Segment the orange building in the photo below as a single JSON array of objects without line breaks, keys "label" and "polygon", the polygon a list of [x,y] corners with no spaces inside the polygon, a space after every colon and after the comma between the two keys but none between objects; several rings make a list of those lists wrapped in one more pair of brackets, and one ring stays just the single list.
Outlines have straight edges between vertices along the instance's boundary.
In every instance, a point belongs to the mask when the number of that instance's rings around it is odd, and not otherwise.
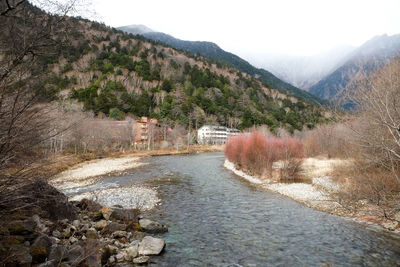
[{"label": "orange building", "polygon": [[136,134],[135,145],[144,146],[148,146],[152,144],[154,144],[158,142],[162,139],[161,128],[160,124],[158,124],[158,120],[153,118],[141,117],[141,120],[137,122],[137,130]]}]

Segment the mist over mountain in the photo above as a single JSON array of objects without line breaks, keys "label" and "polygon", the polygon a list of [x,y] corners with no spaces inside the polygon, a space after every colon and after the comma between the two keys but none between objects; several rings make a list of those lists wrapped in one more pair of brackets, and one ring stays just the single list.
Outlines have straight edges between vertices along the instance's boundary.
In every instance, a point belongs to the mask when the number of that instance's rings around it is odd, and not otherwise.
[{"label": "mist over mountain", "polygon": [[314,103],[322,103],[321,99],[298,88],[287,82],[283,81],[270,72],[264,69],[255,67],[245,60],[236,55],[223,50],[215,43],[203,41],[187,41],[178,39],[170,35],[163,33],[154,31],[142,25],[130,25],[126,26],[120,27],[118,29],[128,32],[128,33],[141,35],[152,40],[166,44],[178,49],[208,57],[218,61],[232,66],[246,73],[258,78],[269,87],[274,88],[284,93],[287,93]]},{"label": "mist over mountain", "polygon": [[301,89],[308,91],[308,89],[329,74],[346,61],[347,57],[355,48],[351,46],[340,46],[328,51],[309,56],[294,56],[272,53],[261,55],[250,54],[245,57],[255,66],[267,69],[279,78]]},{"label": "mist over mountain", "polygon": [[310,92],[321,98],[332,100],[338,97],[339,94],[345,90],[349,83],[361,72],[369,73],[383,66],[391,59],[400,55],[400,34],[389,36],[385,34],[385,35],[376,36],[363,44],[348,55],[342,65],[338,66],[338,68],[310,88],[309,91]]}]

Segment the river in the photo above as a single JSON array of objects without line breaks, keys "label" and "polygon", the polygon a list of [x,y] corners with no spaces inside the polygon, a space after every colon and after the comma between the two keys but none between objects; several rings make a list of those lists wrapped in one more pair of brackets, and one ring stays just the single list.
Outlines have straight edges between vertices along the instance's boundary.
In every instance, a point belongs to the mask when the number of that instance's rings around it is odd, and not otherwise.
[{"label": "river", "polygon": [[148,164],[125,175],[108,178],[101,181],[101,187],[107,187],[107,184],[123,186],[142,184],[157,188],[163,203],[144,216],[160,221],[169,227],[169,232],[160,236],[167,242],[166,251],[159,257],[153,257],[151,266],[396,266],[400,265],[400,238],[384,231],[369,229],[366,225],[357,223],[350,220],[311,209],[288,198],[252,185],[223,168],[224,157],[222,153],[205,153],[193,155],[156,157],[144,159]]}]

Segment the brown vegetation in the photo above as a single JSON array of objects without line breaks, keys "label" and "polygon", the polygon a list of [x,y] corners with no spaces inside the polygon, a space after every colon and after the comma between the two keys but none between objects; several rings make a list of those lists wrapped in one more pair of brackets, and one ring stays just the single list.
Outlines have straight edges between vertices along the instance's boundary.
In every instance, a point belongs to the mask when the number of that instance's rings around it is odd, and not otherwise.
[{"label": "brown vegetation", "polygon": [[243,169],[249,173],[259,176],[267,176],[268,178],[272,178],[273,164],[279,161],[281,162],[279,179],[284,180],[299,179],[299,173],[303,155],[302,144],[297,140],[293,138],[280,139],[273,137],[266,138],[258,132],[254,131],[248,136],[243,135],[231,138],[228,141],[225,148],[225,154],[229,161],[235,164],[239,169]]},{"label": "brown vegetation", "polygon": [[335,181],[340,184],[340,191],[335,193],[333,197],[346,208],[354,212],[359,212],[367,205],[373,205],[377,208],[371,208],[375,218],[390,219],[399,222],[400,177],[400,59],[395,59],[374,74],[368,75],[360,75],[346,90],[346,103],[352,103],[355,109],[345,117],[341,115],[343,122],[320,126],[313,130],[300,133],[306,155],[310,156],[325,155],[329,157],[336,157],[349,160],[353,164],[340,167],[336,167],[331,175]]}]

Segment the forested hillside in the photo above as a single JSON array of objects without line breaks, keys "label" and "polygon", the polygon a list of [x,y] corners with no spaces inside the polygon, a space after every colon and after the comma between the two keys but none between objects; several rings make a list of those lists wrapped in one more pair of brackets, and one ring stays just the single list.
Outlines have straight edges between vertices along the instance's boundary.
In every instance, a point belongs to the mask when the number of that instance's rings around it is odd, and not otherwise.
[{"label": "forested hillside", "polygon": [[255,67],[245,60],[234,54],[223,50],[216,43],[201,41],[189,41],[181,40],[167,34],[159,32],[155,32],[142,25],[131,25],[129,26],[118,27],[122,30],[134,34],[139,34],[154,41],[158,41],[164,44],[170,45],[174,48],[204,56],[234,67],[241,71],[253,76],[257,76],[266,86],[274,88],[283,93],[291,95],[298,98],[302,98],[307,101],[319,104],[327,104],[327,102],[313,95],[281,80],[270,72],[264,69]]},{"label": "forested hillside", "polygon": [[75,18],[66,18],[64,25],[70,30],[67,40],[60,34],[59,39],[62,44],[61,58],[49,56],[42,60],[41,71],[49,70],[48,79],[45,84],[44,98],[58,96],[63,100],[64,106],[76,106],[77,102],[85,111],[93,111],[95,116],[108,117],[122,121],[127,115],[131,117],[148,116],[156,118],[164,124],[173,126],[177,124],[193,129],[205,124],[225,125],[242,129],[257,125],[266,124],[273,131],[281,126],[291,132],[305,128],[313,128],[316,124],[324,121],[323,109],[307,102],[286,95],[275,89],[266,87],[260,80],[225,64],[200,56],[176,50],[139,36],[134,36],[91,21]]},{"label": "forested hillside", "polygon": [[268,88],[259,80],[234,68],[200,56],[196,56],[164,46],[141,37],[128,34],[93,22],[74,19],[77,25],[74,43],[70,48],[70,52],[61,60],[60,73],[63,83],[74,83],[68,96],[83,103],[84,109],[94,111],[95,115],[102,114],[121,120],[128,114],[154,117],[167,124],[177,123],[196,128],[206,123],[225,125],[230,127],[247,128],[253,125],[266,124],[273,130],[279,127],[286,127],[289,131],[300,130],[304,127],[311,128],[323,120],[322,109],[311,104],[286,95],[272,88]]}]

